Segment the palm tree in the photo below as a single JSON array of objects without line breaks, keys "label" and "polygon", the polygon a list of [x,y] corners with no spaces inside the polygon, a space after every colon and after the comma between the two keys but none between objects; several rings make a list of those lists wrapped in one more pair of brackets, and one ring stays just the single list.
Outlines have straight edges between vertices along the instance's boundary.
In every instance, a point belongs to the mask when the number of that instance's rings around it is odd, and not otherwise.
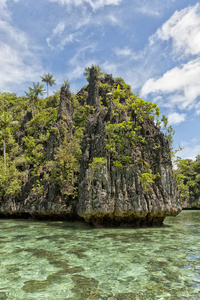
[{"label": "palm tree", "polygon": [[32,89],[36,100],[37,102],[37,111],[38,109],[38,97],[39,93],[41,95],[43,95],[45,91],[44,86],[45,85],[40,85],[40,84],[38,81],[37,84],[33,82],[33,84],[34,88]]},{"label": "palm tree", "polygon": [[6,131],[7,127],[11,124],[12,118],[11,114],[8,112],[3,111],[0,115],[0,124],[2,128],[3,138],[3,146],[4,162],[4,166],[6,172]]},{"label": "palm tree", "polygon": [[29,87],[29,92],[25,92],[26,95],[30,102],[32,111],[32,115],[34,118],[34,113],[33,106],[35,99],[35,94],[33,88]]},{"label": "palm tree", "polygon": [[64,86],[66,91],[68,89],[70,88],[70,84],[69,79],[68,79],[64,81],[61,86]]},{"label": "palm tree", "polygon": [[50,73],[46,74],[44,73],[42,77],[41,75],[42,82],[46,82],[47,86],[47,99],[49,96],[48,88],[49,84],[51,87],[54,83],[55,84],[56,79],[53,78],[53,74],[51,75]]}]

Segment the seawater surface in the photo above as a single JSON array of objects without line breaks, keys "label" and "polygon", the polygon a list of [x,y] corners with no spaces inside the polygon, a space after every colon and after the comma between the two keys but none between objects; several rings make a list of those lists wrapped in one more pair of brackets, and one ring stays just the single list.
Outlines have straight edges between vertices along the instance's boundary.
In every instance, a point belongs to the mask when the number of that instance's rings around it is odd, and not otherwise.
[{"label": "seawater surface", "polygon": [[116,299],[200,299],[200,211],[183,211],[176,217],[169,217],[165,219],[165,226],[160,228],[124,229],[125,228],[99,229],[90,228],[87,224],[78,223],[37,221],[33,220],[0,220],[0,299],[55,299],[107,299],[111,300]]}]

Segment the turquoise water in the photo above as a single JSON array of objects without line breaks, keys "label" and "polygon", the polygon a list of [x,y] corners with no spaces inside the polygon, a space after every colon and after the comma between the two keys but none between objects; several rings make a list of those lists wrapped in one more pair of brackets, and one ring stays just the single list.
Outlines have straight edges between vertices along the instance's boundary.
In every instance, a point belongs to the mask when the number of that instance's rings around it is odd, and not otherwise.
[{"label": "turquoise water", "polygon": [[95,229],[81,223],[51,222],[45,222],[30,220],[0,220],[0,299],[82,299],[107,299],[111,300],[118,299],[200,299],[200,211],[184,211],[176,217],[169,217],[165,219],[165,226],[160,228],[124,229]]}]

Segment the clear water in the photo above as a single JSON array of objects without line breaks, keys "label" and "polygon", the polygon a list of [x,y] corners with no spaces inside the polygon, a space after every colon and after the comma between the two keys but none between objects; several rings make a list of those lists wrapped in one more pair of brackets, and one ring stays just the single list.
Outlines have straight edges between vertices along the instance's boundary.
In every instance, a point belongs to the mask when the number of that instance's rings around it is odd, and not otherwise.
[{"label": "clear water", "polygon": [[183,211],[179,216],[166,218],[165,227],[159,228],[127,229],[95,229],[81,223],[51,222],[46,222],[26,220],[0,220],[0,299],[55,299],[107,299],[111,300],[116,299],[200,299],[200,211]]}]

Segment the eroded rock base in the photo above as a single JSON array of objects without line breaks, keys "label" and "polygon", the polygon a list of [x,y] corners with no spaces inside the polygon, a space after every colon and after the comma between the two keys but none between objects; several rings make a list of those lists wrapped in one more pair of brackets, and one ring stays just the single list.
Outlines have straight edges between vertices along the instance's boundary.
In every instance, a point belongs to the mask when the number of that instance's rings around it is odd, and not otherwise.
[{"label": "eroded rock base", "polygon": [[[124,213],[96,213],[80,216],[88,223],[96,227],[128,227],[132,228],[147,227],[162,226],[166,215],[159,214],[157,215],[152,213],[148,213],[145,215],[139,214],[132,212],[126,212]],[[171,215],[175,216],[179,213],[173,213],[169,215]]]},{"label": "eroded rock base", "polygon": [[15,212],[5,211],[0,213],[0,219],[29,219],[45,221],[45,220],[50,221],[57,221],[76,222],[76,221],[80,222],[87,223],[93,227],[101,228],[114,227],[130,228],[149,227],[158,227],[163,226],[163,221],[167,215],[173,216],[177,216],[178,212],[164,215],[157,215],[150,213],[145,214],[147,215],[138,214],[133,212],[117,213],[94,213],[86,215],[71,214],[67,213],[59,212],[51,212],[53,213],[47,212],[48,213],[42,212]]}]

